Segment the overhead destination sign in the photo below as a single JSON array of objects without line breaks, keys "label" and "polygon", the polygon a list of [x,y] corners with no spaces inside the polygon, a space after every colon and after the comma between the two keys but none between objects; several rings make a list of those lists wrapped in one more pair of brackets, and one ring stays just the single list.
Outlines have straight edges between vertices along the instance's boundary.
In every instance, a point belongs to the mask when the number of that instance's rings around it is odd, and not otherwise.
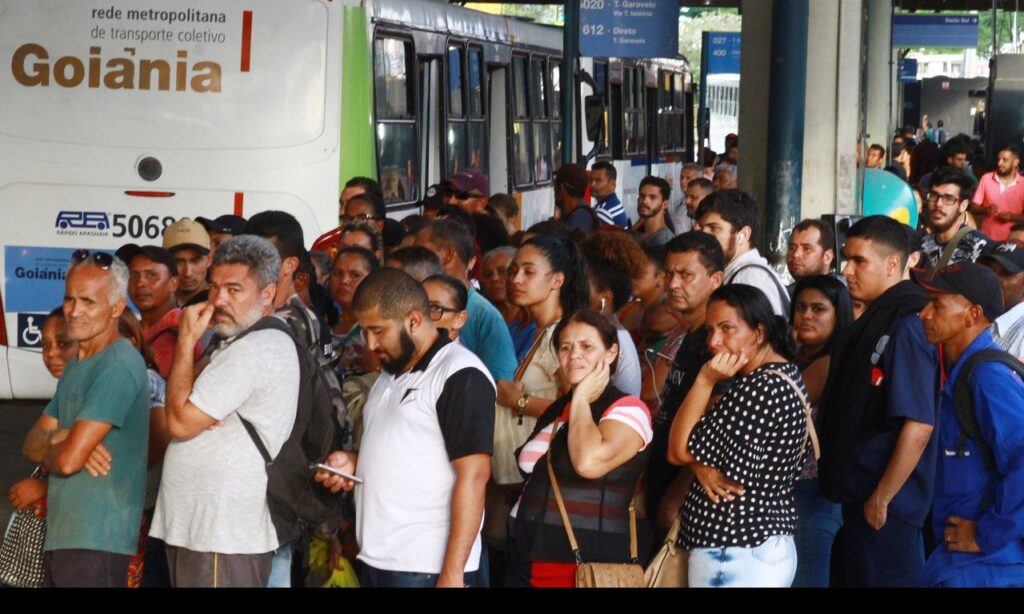
[{"label": "overhead destination sign", "polygon": [[591,57],[647,58],[675,58],[678,54],[678,39],[679,5],[678,0],[580,0],[580,52],[582,56]]},{"label": "overhead destination sign", "polygon": [[893,47],[977,47],[979,38],[979,19],[977,15],[894,15],[893,20]]},{"label": "overhead destination sign", "polygon": [[708,32],[704,51],[708,56],[707,74],[740,74],[741,47],[741,34],[737,32],[733,33],[721,32]]}]

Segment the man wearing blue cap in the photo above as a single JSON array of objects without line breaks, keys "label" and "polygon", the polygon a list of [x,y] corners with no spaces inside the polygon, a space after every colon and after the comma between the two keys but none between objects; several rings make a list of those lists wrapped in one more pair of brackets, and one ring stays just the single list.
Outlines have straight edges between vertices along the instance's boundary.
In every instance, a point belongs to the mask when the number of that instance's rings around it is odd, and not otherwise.
[{"label": "man wearing blue cap", "polygon": [[[922,580],[926,586],[965,587],[1024,587],[1024,384],[1015,369],[999,359],[1015,360],[1001,351],[991,337],[990,325],[1004,310],[999,280],[991,270],[979,264],[960,263],[932,272],[914,271],[914,280],[928,292],[928,303],[920,314],[927,340],[941,345],[950,369],[941,393],[938,433],[939,455],[936,477],[932,525],[941,545],[930,553]],[[997,350],[980,361],[979,352]]]}]

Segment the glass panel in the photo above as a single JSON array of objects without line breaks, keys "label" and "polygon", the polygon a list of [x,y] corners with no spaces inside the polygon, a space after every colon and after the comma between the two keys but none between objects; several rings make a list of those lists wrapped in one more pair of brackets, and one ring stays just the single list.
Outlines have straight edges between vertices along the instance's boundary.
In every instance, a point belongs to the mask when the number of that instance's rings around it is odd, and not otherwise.
[{"label": "glass panel", "polygon": [[551,167],[551,152],[550,129],[549,124],[545,122],[536,122],[534,125],[534,141],[536,148],[537,155],[534,162],[535,170],[535,177],[537,182],[545,182],[550,179]]},{"label": "glass panel", "polygon": [[517,56],[513,58],[513,73],[514,107],[513,109],[514,117],[521,118],[528,118],[527,95],[526,68],[526,57]]},{"label": "glass panel", "polygon": [[461,47],[453,46],[449,46],[447,54],[448,60],[448,65],[449,111],[449,115],[453,117],[463,117],[462,55],[463,51]]},{"label": "glass panel", "polygon": [[553,61],[550,65],[551,85],[550,83],[551,101],[551,116],[555,118],[560,117],[560,111],[561,77],[560,64]]},{"label": "glass panel", "polygon": [[478,168],[487,175],[487,158],[486,126],[484,122],[470,122],[468,126],[468,151],[466,163],[468,167]]},{"label": "glass panel", "polygon": [[644,113],[638,111],[635,115],[637,142],[637,148],[636,153],[641,154],[645,154],[647,150],[646,147],[647,143],[646,138],[646,117]]},{"label": "glass panel", "polygon": [[684,85],[683,76],[680,74],[673,74],[673,106],[677,109],[683,109],[685,105],[684,100]]},{"label": "glass panel", "polygon": [[551,130],[552,160],[552,167],[556,170],[561,166],[562,160],[562,152],[563,144],[561,136],[561,122],[554,122],[550,124]]},{"label": "glass panel", "polygon": [[596,94],[606,96],[608,83],[607,81],[608,77],[608,65],[605,63],[594,63],[594,77],[596,85]]},{"label": "glass panel", "polygon": [[482,89],[483,81],[482,74],[483,64],[480,50],[476,49],[470,49],[468,53],[468,85],[469,115],[472,117],[483,117]]},{"label": "glass panel", "polygon": [[467,144],[466,139],[466,123],[458,121],[453,121],[448,123],[447,144],[447,176],[451,176],[465,169],[466,151]]},{"label": "glass panel", "polygon": [[529,143],[529,122],[513,122],[513,128],[512,143],[513,151],[512,155],[513,161],[513,174],[516,185],[525,185],[531,183],[532,179],[530,150]]},{"label": "glass panel", "polygon": [[631,68],[624,70],[623,80],[624,108],[629,109],[635,107],[634,71],[634,69]]},{"label": "glass panel", "polygon": [[646,89],[644,83],[644,72],[642,68],[637,68],[635,81],[636,91],[636,107],[643,109],[646,105]]},{"label": "glass panel", "polygon": [[416,134],[414,124],[378,122],[377,127],[380,177],[385,203],[411,202],[418,198],[415,172]]},{"label": "glass panel", "polygon": [[384,118],[406,118],[411,116],[410,111],[413,106],[410,102],[412,87],[407,75],[408,64],[407,59],[410,54],[408,43],[395,39],[377,39],[375,43],[375,88],[377,116]]},{"label": "glass panel", "polygon": [[531,116],[535,118],[547,118],[547,110],[545,104],[546,100],[544,82],[543,60],[537,59],[533,59],[531,63],[530,82],[531,112]]}]

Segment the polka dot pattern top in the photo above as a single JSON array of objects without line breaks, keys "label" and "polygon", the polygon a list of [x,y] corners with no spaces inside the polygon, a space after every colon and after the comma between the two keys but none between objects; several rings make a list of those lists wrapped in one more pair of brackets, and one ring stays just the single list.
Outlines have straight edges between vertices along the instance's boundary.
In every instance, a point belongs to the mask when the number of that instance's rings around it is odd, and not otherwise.
[{"label": "polka dot pattern top", "polygon": [[761,366],[745,377],[735,379],[728,393],[706,412],[694,427],[688,443],[691,452],[698,462],[718,469],[729,479],[744,486],[745,495],[715,504],[709,499],[697,480],[692,483],[681,509],[682,524],[679,542],[684,548],[751,547],[759,545],[771,536],[794,534],[797,517],[792,490],[800,470],[805,447],[806,421],[803,404],[792,387],[784,380],[768,370],[781,371],[790,377],[806,393],[798,367],[792,363],[770,363]]}]

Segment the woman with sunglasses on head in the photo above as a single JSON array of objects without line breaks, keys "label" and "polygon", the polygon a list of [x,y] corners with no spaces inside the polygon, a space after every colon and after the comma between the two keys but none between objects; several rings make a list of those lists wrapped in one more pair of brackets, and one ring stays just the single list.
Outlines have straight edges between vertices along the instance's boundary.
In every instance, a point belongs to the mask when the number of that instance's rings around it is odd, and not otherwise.
[{"label": "woman with sunglasses on head", "polygon": [[[845,333],[854,320],[849,293],[844,284],[834,277],[819,275],[799,280],[794,290],[790,316],[797,347],[795,362],[800,369],[808,392],[808,401],[813,408],[812,418],[817,419],[817,408],[825,386],[835,340]],[[830,568],[832,545],[842,524],[841,506],[824,498],[819,492],[817,462],[813,454],[808,454],[794,489],[798,517],[796,537],[798,564],[793,586],[827,588],[830,583]]]},{"label": "woman with sunglasses on head", "polygon": [[[614,325],[602,314],[586,309],[572,313],[556,326],[552,341],[568,391],[547,407],[517,455],[519,470],[528,477],[521,498],[511,513],[509,525],[509,586],[574,587],[577,561],[604,563],[626,563],[644,556],[636,535],[635,511],[632,503],[646,463],[645,450],[653,435],[650,414],[642,400],[622,392],[610,383],[619,357],[618,334]],[[574,552],[568,535],[570,528],[579,548]],[[564,506],[566,515],[551,512]]]},{"label": "woman with sunglasses on head", "polygon": [[537,419],[561,392],[562,384],[558,376],[559,362],[552,341],[554,330],[563,318],[589,303],[589,286],[585,262],[576,245],[567,238],[543,235],[537,235],[525,242],[518,250],[508,270],[508,300],[524,309],[538,328],[525,358],[521,361],[512,380],[497,380],[497,399],[494,446],[492,458],[492,478],[489,483],[486,512],[485,537],[491,550],[504,550],[505,522],[512,505],[520,493],[523,481],[516,462],[515,451],[531,433]]},{"label": "woman with sunglasses on head", "polygon": [[[706,324],[710,330],[708,347],[715,356],[701,368],[696,380],[675,417],[670,431],[668,461],[692,466],[695,476],[681,509],[680,545],[689,551],[688,585],[699,587],[788,587],[793,581],[797,559],[793,536],[797,526],[792,489],[800,470],[807,441],[806,395],[794,357],[793,341],[785,317],[775,316],[770,302],[760,289],[740,283],[719,287],[709,298]],[[730,390],[709,408],[714,384],[733,377]]]}]

